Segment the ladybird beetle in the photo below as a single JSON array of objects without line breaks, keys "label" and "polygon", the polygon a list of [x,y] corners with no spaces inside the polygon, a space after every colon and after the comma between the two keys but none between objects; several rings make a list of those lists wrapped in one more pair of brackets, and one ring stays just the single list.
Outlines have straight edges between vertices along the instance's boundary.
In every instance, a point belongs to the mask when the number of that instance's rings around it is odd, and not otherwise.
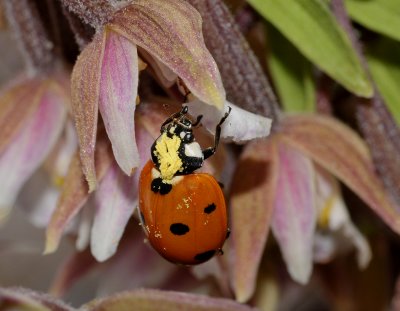
[{"label": "ladybird beetle", "polygon": [[183,105],[182,110],[169,117],[161,126],[161,135],[156,139],[151,148],[151,158],[144,167],[140,175],[139,198],[140,220],[149,241],[153,248],[168,261],[179,264],[190,265],[200,264],[210,259],[217,253],[222,253],[221,249],[229,233],[224,195],[219,184],[211,174],[193,172],[202,166],[204,161],[215,153],[218,146],[222,124],[229,115],[231,108],[222,118],[216,128],[214,140],[214,146],[203,150],[195,139],[192,129],[201,123],[202,116],[198,116],[194,123],[187,117],[188,107]]}]

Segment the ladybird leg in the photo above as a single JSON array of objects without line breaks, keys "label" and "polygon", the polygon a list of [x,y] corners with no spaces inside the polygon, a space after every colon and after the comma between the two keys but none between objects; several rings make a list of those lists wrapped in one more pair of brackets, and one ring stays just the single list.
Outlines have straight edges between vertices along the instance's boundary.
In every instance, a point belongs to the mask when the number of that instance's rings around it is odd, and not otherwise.
[{"label": "ladybird leg", "polygon": [[208,158],[213,155],[216,151],[218,146],[221,132],[221,126],[227,118],[229,115],[232,109],[231,107],[228,107],[228,110],[217,125],[216,127],[214,141],[214,145],[215,146],[204,149],[203,152],[204,160]]},{"label": "ladybird leg", "polygon": [[196,119],[196,120],[193,124],[192,122],[192,127],[195,127],[200,124],[201,121],[203,117],[203,115],[199,115]]}]

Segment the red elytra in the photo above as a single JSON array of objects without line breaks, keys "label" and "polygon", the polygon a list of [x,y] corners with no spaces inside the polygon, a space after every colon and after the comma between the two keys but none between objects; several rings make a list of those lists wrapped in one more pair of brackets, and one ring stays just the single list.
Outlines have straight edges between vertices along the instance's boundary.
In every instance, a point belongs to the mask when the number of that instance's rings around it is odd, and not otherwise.
[{"label": "red elytra", "polygon": [[214,254],[219,253],[227,237],[228,229],[226,206],[224,196],[220,186],[213,176],[205,173],[193,173],[177,177],[181,180],[174,185],[167,195],[152,191],[151,186],[154,176],[151,170],[156,170],[152,161],[148,161],[141,173],[139,192],[139,203],[142,225],[152,247],[162,256],[170,262],[188,265],[195,265],[209,260]]}]

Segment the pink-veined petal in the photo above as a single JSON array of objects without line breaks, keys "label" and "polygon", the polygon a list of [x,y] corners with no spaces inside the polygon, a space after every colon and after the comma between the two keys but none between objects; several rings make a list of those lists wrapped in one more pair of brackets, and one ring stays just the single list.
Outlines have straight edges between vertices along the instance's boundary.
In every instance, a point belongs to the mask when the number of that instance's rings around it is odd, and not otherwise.
[{"label": "pink-veined petal", "polygon": [[88,44],[79,56],[74,66],[71,78],[71,85],[72,107],[73,112],[78,135],[83,172],[89,185],[89,192],[93,191],[97,185],[94,154],[96,141],[98,114],[98,109],[100,90],[101,68],[104,50],[105,40],[105,32],[97,33],[92,42]]},{"label": "pink-veined petal", "polygon": [[272,218],[272,230],[274,235],[278,242],[290,276],[296,281],[302,284],[306,284],[311,276],[312,268],[312,248],[316,222],[315,191],[314,182],[315,184],[314,168],[310,159],[280,139],[278,146],[278,152],[279,156],[277,189],[275,197],[273,217]]},{"label": "pink-veined petal", "polygon": [[[228,112],[228,107],[230,107],[231,111],[228,117],[222,125],[221,137],[237,143],[243,143],[250,140],[260,138],[264,138],[268,136],[270,132],[272,121],[271,119],[244,110],[229,102],[225,102],[224,112]],[[202,123],[211,133],[215,133],[216,126],[220,121],[223,114],[214,107],[206,104],[198,100],[189,103],[189,110],[192,115],[203,115]]]},{"label": "pink-veined petal", "polygon": [[114,14],[114,18],[108,24],[111,28],[144,49],[149,53],[167,66],[181,78],[193,94],[207,104],[215,106],[221,110],[225,100],[225,92],[216,63],[205,46],[202,34],[202,24],[200,14],[187,2],[180,0],[137,0]]},{"label": "pink-veined petal", "polygon": [[111,311],[150,310],[155,310],[172,311],[180,310],[195,311],[245,311],[256,310],[248,306],[237,303],[229,299],[208,297],[204,295],[198,295],[180,292],[168,291],[163,291],[152,289],[139,289],[137,290],[124,292],[105,298],[94,301],[85,306],[84,305],[85,310],[96,311],[104,310]]},{"label": "pink-veined petal", "polygon": [[136,45],[135,45],[122,36],[107,28],[105,31],[106,35],[105,46],[101,69],[100,96],[99,107],[106,129],[108,135],[111,141],[114,155],[117,162],[120,167],[127,175],[131,175],[133,169],[137,167],[139,163],[139,158],[135,138],[134,115],[136,104],[138,81],[138,58]]},{"label": "pink-veined petal", "polygon": [[268,140],[255,141],[247,145],[237,165],[237,169],[233,179],[231,193],[231,219],[232,231],[230,240],[232,247],[233,256],[232,275],[232,286],[235,292],[236,298],[239,302],[246,302],[254,293],[258,269],[268,235],[272,213],[277,180],[277,159],[276,140],[272,138]]},{"label": "pink-veined petal", "polygon": [[43,93],[45,89],[43,79],[39,78],[26,79],[26,78],[17,79],[17,80],[9,86],[2,90],[0,97],[0,153],[3,151],[13,138],[24,126],[36,111],[42,99]]},{"label": "pink-veined petal", "polygon": [[80,214],[82,214],[80,216],[78,228],[78,235],[76,241],[75,246],[78,251],[82,251],[86,249],[89,245],[90,241],[90,237],[93,220],[94,214],[94,210],[95,208],[93,204],[93,197],[91,197],[86,203]]},{"label": "pink-veined petal", "polygon": [[284,119],[281,125],[281,130],[285,140],[293,146],[311,158],[320,165],[343,182],[371,207],[382,219],[389,226],[396,232],[400,234],[400,207],[395,205],[386,193],[381,182],[375,173],[372,161],[367,148],[361,138],[352,130],[340,122],[328,117],[318,116],[315,115],[311,116],[298,116],[288,117]]},{"label": "pink-veined petal", "polygon": [[58,85],[48,80],[44,84],[45,89],[41,97],[39,106],[36,111],[20,132],[0,155],[0,220],[6,216],[10,207],[14,204],[17,194],[22,186],[32,174],[41,164],[49,153],[56,142],[62,131],[66,114],[65,103],[66,99],[63,93],[60,92]]},{"label": "pink-veined petal", "polygon": [[[68,169],[68,172],[65,178],[59,199],[58,198],[57,206],[52,216],[46,231],[46,235],[45,254],[51,253],[57,250],[61,238],[64,231],[72,220],[79,212],[89,197],[88,187],[83,174],[80,159],[77,153],[72,159]],[[99,180],[101,180],[105,174],[112,160],[111,149],[108,141],[105,135],[99,135],[99,139],[97,143],[95,155],[96,163],[96,172]]]},{"label": "pink-veined petal", "polygon": [[150,156],[150,148],[154,140],[148,132],[145,127],[141,126],[142,122],[140,121],[143,117],[139,112],[136,117],[137,122],[136,133],[140,155],[145,160],[141,161],[140,165],[137,171],[133,176],[129,177],[122,173],[115,164],[111,167],[103,181],[101,183],[98,190],[95,194],[95,203],[96,209],[91,234],[91,245],[92,253],[98,261],[103,261],[112,256],[115,252],[126,225],[129,219],[137,205],[138,183],[140,172]]},{"label": "pink-veined petal", "polygon": [[24,209],[29,216],[31,222],[38,227],[45,227],[47,226],[56,207],[61,188],[64,182],[71,159],[77,148],[77,139],[75,129],[71,120],[67,119],[64,129],[64,132],[47,158],[42,166],[25,184],[18,199],[16,204]]}]

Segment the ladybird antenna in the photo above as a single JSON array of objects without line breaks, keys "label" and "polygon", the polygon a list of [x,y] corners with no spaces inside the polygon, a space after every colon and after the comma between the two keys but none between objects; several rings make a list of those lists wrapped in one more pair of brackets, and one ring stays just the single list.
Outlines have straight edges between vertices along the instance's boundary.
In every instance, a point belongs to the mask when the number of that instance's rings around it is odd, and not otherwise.
[{"label": "ladybird antenna", "polygon": [[183,107],[180,111],[175,113],[171,115],[165,120],[161,126],[161,132],[163,131],[165,126],[170,123],[173,122],[178,122],[175,120],[179,119],[178,120],[182,118],[183,115],[187,113],[188,109],[188,107],[187,106],[183,106]]}]

